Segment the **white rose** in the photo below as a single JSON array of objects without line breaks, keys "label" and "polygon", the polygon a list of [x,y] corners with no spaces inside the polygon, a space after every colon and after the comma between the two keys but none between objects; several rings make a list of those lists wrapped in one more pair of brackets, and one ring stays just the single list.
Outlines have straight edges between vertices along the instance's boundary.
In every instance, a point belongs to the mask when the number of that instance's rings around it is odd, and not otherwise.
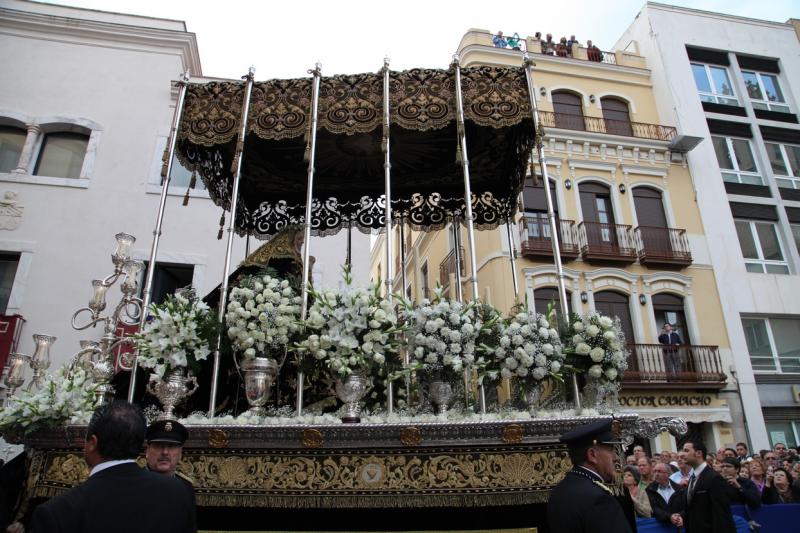
[{"label": "white rose", "polygon": [[383,364],[385,361],[385,357],[383,354],[377,353],[373,355],[373,360],[378,364]]},{"label": "white rose", "polygon": [[605,316],[601,316],[599,319],[599,323],[605,328],[610,328],[613,324],[613,320],[609,317]]},{"label": "white rose", "polygon": [[544,327],[540,327],[538,331],[539,336],[544,339],[547,339],[549,336],[549,331],[548,329]]},{"label": "white rose", "polygon": [[603,335],[603,337],[607,340],[612,340],[616,339],[616,334],[612,331],[606,331]]},{"label": "white rose", "polygon": [[576,352],[581,355],[586,355],[590,353],[591,349],[589,345],[581,342],[576,347]]},{"label": "white rose", "polygon": [[551,372],[555,373],[559,372],[561,368],[561,364],[557,361],[552,361],[550,364],[550,368]]},{"label": "white rose", "polygon": [[501,377],[505,379],[509,379],[513,376],[512,372],[508,369],[504,367],[501,370]]},{"label": "white rose", "polygon": [[593,378],[599,378],[601,377],[603,373],[602,368],[601,366],[596,364],[591,366],[588,371],[588,375]]},{"label": "white rose", "polygon": [[572,339],[573,344],[577,345],[581,343],[583,343],[584,340],[582,336],[580,335],[574,335]]},{"label": "white rose", "polygon": [[535,380],[542,380],[547,374],[546,370],[545,369],[541,367],[536,367],[531,373]]},{"label": "white rose", "polygon": [[546,343],[542,345],[542,350],[544,354],[548,356],[553,354],[554,350],[553,345],[549,343]]},{"label": "white rose", "polygon": [[612,368],[608,368],[605,372],[605,377],[606,375],[607,379],[612,381],[616,379],[618,376],[618,372],[615,368],[611,367]]},{"label": "white rose", "polygon": [[600,331],[600,330],[596,325],[592,324],[587,329],[587,335],[590,337],[595,337]]},{"label": "white rose", "polygon": [[575,332],[581,332],[584,330],[584,326],[582,322],[576,322],[573,324],[573,328]]},{"label": "white rose", "polygon": [[599,347],[594,347],[589,353],[590,358],[595,362],[601,362],[605,355],[605,351]]}]

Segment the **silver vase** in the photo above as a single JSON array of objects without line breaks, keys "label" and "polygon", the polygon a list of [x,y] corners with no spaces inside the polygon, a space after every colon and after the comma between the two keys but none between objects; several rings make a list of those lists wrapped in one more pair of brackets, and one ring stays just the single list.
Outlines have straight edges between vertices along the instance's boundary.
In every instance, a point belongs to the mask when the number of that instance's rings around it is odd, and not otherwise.
[{"label": "silver vase", "polygon": [[264,407],[269,398],[271,386],[274,381],[278,371],[278,365],[276,361],[270,358],[262,357],[257,357],[250,359],[244,359],[241,364],[241,369],[244,375],[244,382],[246,398],[250,406],[249,412],[259,416],[266,416],[266,411]]},{"label": "silver vase", "polygon": [[163,406],[163,413],[159,416],[159,420],[175,420],[174,409],[197,390],[198,386],[196,377],[190,373],[184,368],[172,369],[160,380],[149,381],[147,391],[157,397]]},{"label": "silver vase", "polygon": [[428,387],[428,392],[430,401],[434,409],[435,414],[441,414],[446,413],[452,400],[454,395],[452,386],[450,383],[443,381],[432,381]]},{"label": "silver vase", "polygon": [[336,395],[344,404],[344,414],[341,419],[345,423],[360,423],[360,418],[361,406],[360,401],[366,394],[369,388],[369,381],[364,374],[357,372],[353,372],[342,378],[337,378],[335,387]]}]

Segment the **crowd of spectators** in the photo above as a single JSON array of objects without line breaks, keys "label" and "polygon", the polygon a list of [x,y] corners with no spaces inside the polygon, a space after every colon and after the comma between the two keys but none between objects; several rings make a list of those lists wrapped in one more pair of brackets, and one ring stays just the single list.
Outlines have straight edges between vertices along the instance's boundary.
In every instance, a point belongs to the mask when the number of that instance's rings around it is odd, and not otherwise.
[{"label": "crowd of spectators", "polygon": [[[789,448],[785,443],[778,443],[771,449],[752,454],[745,443],[740,442],[733,448],[725,447],[706,455],[706,463],[722,476],[727,484],[727,496],[732,505],[746,505],[750,510],[766,505],[800,503],[800,457],[796,448]],[[632,498],[637,517],[648,518],[652,517],[668,524],[673,516],[682,512],[681,505],[685,505],[685,499],[678,497],[689,485],[692,468],[686,461],[687,453],[683,451],[675,452],[664,451],[649,457],[642,446],[634,446],[632,454],[626,457],[626,465],[623,472],[623,482]]]},{"label": "crowd of spectators", "polygon": [[[573,45],[581,46],[575,35],[571,35],[569,39],[565,37],[561,37],[558,42],[553,40],[552,34],[548,33],[543,40],[541,32],[536,32],[534,38],[539,41],[542,54],[564,57],[573,57]],[[512,37],[508,37],[504,36],[502,31],[498,31],[498,33],[492,37],[492,41],[495,47],[502,48],[511,48],[515,50],[520,50],[521,40],[519,34],[515,32]],[[603,54],[597,46],[593,45],[592,41],[588,40],[586,45],[587,59],[591,61],[603,62]]]}]

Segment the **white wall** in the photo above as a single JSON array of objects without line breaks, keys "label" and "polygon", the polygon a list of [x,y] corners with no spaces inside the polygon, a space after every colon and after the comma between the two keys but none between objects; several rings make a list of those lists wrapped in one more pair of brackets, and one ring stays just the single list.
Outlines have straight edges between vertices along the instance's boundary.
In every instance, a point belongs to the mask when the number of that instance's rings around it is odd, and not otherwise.
[{"label": "white wall", "polygon": [[[23,315],[27,321],[18,350],[31,354],[33,333],[48,333],[59,337],[52,350],[54,368],[77,351],[79,339],[100,337],[101,331],[77,332],[69,326],[72,312],[87,304],[92,294],[90,280],[111,274],[110,255],[114,248],[114,234],[123,231],[138,237],[132,255],[148,259],[159,201],[158,173],[161,153],[173,117],[175,95],[169,85],[190,64],[198,74],[195,35],[185,33],[182,23],[137,17],[129,18],[68,8],[66,13],[73,18],[85,13],[100,22],[71,21],[26,13],[23,20],[0,9],[0,109],[35,119],[54,116],[90,120],[102,129],[96,147],[96,158],[87,187],[49,185],[29,176],[0,174],[0,199],[5,191],[14,191],[24,213],[17,230],[0,230],[0,250],[23,252],[12,296],[12,311]],[[195,284],[202,295],[221,282],[226,241],[216,239],[221,211],[206,197],[193,197],[188,207],[181,206],[184,189],[168,197],[158,260],[195,263]],[[312,240],[311,254],[317,257],[316,278],[323,284],[336,286],[346,250],[344,231],[337,236]],[[356,281],[368,281],[369,236],[353,231],[353,253]],[[12,1],[2,6],[58,14],[66,8]],[[234,265],[244,257],[244,241],[236,238],[233,255]],[[119,21],[144,26],[136,28],[109,25]],[[261,244],[253,239],[251,250]]]}]

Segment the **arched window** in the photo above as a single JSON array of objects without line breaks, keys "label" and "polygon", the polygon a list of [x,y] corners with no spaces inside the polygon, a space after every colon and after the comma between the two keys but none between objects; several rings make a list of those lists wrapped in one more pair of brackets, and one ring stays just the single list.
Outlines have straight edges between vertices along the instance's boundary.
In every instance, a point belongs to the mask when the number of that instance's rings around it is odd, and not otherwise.
[{"label": "arched window", "polygon": [[629,304],[629,297],[625,294],[614,291],[601,291],[594,294],[595,309],[600,313],[612,317],[619,317],[624,334],[626,342],[631,343],[635,342]]},{"label": "arched window", "polygon": [[[545,314],[551,302],[553,302],[556,312],[559,317],[563,316],[561,308],[559,291],[557,287],[542,287],[534,290],[534,307],[536,312]],[[567,290],[567,298],[568,312],[572,313],[571,302],[571,292]]]},{"label": "arched window", "polygon": [[[652,302],[656,323],[660,331],[665,323],[671,324],[672,330],[678,334],[683,344],[690,344],[689,334],[684,313],[684,302],[682,297],[668,293],[660,293],[652,296]],[[659,335],[664,332],[659,331]]]},{"label": "arched window", "polygon": [[631,136],[633,135],[630,117],[628,103],[620,99],[611,97],[604,97],[600,100],[607,133],[616,135]]},{"label": "arched window", "polygon": [[585,130],[585,126],[582,108],[582,97],[572,92],[562,91],[554,91],[552,94],[553,104],[555,115],[555,127],[560,128],[574,130]]},{"label": "arched window", "polygon": [[45,134],[34,171],[34,175],[68,178],[79,178],[88,145],[89,136],[82,133],[56,131]]},{"label": "arched window", "polygon": [[583,218],[587,238],[589,245],[609,245],[616,246],[618,242],[617,236],[613,226],[615,222],[610,189],[601,183],[589,182],[579,183],[579,193]]},{"label": "arched window", "polygon": [[26,139],[27,132],[23,129],[11,126],[0,126],[0,173],[7,173],[16,168]]}]

